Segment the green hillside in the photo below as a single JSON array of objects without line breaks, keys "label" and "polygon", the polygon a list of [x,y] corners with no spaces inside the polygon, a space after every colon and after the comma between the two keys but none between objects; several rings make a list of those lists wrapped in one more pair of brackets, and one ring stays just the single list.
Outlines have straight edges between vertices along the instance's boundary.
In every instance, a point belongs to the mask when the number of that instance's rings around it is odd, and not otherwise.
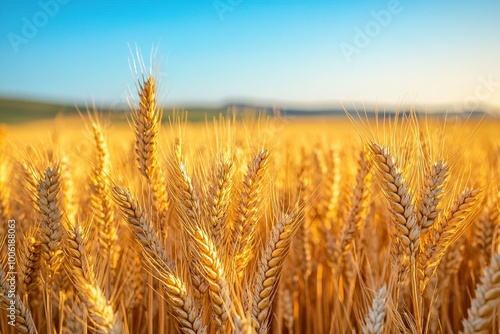
[{"label": "green hillside", "polygon": [[71,115],[69,114],[77,115],[77,110],[75,106],[40,102],[19,100],[0,98],[0,123],[17,123],[47,118],[52,118],[60,114]]},{"label": "green hillside", "polygon": [[[59,115],[78,115],[78,109],[83,112],[86,110],[86,106],[78,106],[78,108],[73,105],[69,105],[32,101],[18,100],[14,99],[0,98],[0,123],[5,123],[10,124],[45,119],[53,118]],[[206,119],[211,119],[221,114],[227,114],[227,108],[223,107],[219,108],[202,108],[187,108],[179,109],[188,111],[188,120],[192,122],[202,122]],[[116,121],[125,121],[129,110],[112,110],[111,113]],[[172,114],[173,110],[169,109],[164,111],[164,121],[168,121],[168,116]],[[106,110],[98,109],[105,113],[110,110]]]}]

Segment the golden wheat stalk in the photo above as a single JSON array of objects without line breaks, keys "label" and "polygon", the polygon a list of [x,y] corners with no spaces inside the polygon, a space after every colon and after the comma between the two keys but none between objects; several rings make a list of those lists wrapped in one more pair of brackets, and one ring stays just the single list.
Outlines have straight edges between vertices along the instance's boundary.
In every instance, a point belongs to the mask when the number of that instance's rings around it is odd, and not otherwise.
[{"label": "golden wheat stalk", "polygon": [[111,163],[106,141],[99,122],[93,122],[92,127],[94,136],[97,159],[89,180],[91,188],[91,206],[94,212],[96,221],[98,225],[98,240],[104,252],[104,255],[109,259],[112,247],[118,238],[116,228],[113,224],[114,220],[114,210],[111,199],[109,194],[110,190],[110,181],[108,175],[111,169]]},{"label": "golden wheat stalk", "polygon": [[92,265],[89,261],[84,242],[83,231],[81,227],[77,225],[67,231],[68,235],[65,244],[65,251],[66,257],[65,268],[81,298],[83,303],[86,305],[89,317],[100,333],[113,334],[122,333],[123,329],[122,321],[105,296],[103,290],[99,287]]},{"label": "golden wheat stalk", "polygon": [[126,189],[117,187],[113,187],[113,196],[115,203],[119,206],[121,215],[126,222],[139,243],[146,253],[162,265],[167,267],[173,271],[175,266],[168,257],[166,252],[158,236],[156,231],[141,208],[138,203]]},{"label": "golden wheat stalk", "polygon": [[300,222],[296,237],[294,240],[294,244],[293,247],[297,254],[295,257],[296,259],[296,264],[300,269],[301,276],[303,281],[307,282],[308,279],[312,272],[313,265],[312,256],[312,248],[310,238],[311,231],[306,226],[306,216],[302,214],[302,221]]},{"label": "golden wheat stalk", "polygon": [[384,193],[389,201],[395,224],[397,230],[396,234],[406,255],[413,258],[418,250],[420,234],[420,229],[417,223],[416,215],[409,187],[396,163],[395,159],[387,147],[382,147],[373,143],[370,147],[374,157],[374,161],[378,171],[378,178],[380,179]]},{"label": "golden wheat stalk", "polygon": [[135,128],[136,152],[140,173],[148,179],[154,180],[159,164],[157,155],[158,147],[158,139],[161,115],[157,107],[156,94],[156,85],[154,77],[150,76],[139,85],[139,102],[134,111],[133,116],[133,120]]},{"label": "golden wheat stalk", "polygon": [[490,264],[485,270],[475,291],[475,296],[471,303],[471,305],[467,312],[467,318],[462,321],[464,328],[462,333],[467,334],[482,334],[491,333],[492,327],[492,323],[496,308],[500,303],[500,254],[495,254],[492,258]]},{"label": "golden wheat stalk", "polygon": [[137,202],[127,190],[116,187],[113,187],[113,194],[115,201],[119,207],[122,215],[132,232],[143,249],[146,256],[143,260],[155,270],[160,276],[162,285],[167,295],[168,300],[173,309],[181,330],[185,333],[206,333],[207,327],[202,320],[202,311],[198,309],[193,297],[189,292],[185,284],[175,273],[175,267],[166,254],[166,252],[157,235],[156,231]]},{"label": "golden wheat stalk", "polygon": [[214,243],[208,234],[200,228],[196,228],[192,236],[195,243],[199,261],[203,272],[209,286],[209,292],[213,314],[212,315],[216,332],[223,332],[228,318],[231,314],[231,302],[236,296],[231,296],[224,266],[218,254]]},{"label": "golden wheat stalk", "polygon": [[[14,292],[12,291],[11,286],[6,280],[7,276],[4,270],[0,267],[0,304],[4,310],[9,311],[9,315],[14,315],[13,319],[7,316],[9,320],[15,327],[16,333],[31,334],[36,334],[38,333],[35,326],[30,309],[26,307],[17,293],[15,293],[15,282],[14,285]],[[14,314],[9,310],[14,307]]]},{"label": "golden wheat stalk", "polygon": [[387,290],[384,284],[378,291],[374,297],[372,304],[365,318],[362,328],[362,334],[383,334],[384,330],[387,302]]},{"label": "golden wheat stalk", "polygon": [[66,154],[62,154],[59,167],[61,176],[60,197],[60,207],[64,213],[65,219],[62,223],[64,225],[66,221],[74,222],[77,218],[78,212],[78,208],[76,202],[76,190],[70,164],[69,159]]},{"label": "golden wheat stalk", "polygon": [[267,333],[270,319],[273,301],[283,265],[290,248],[290,244],[300,222],[300,214],[283,214],[276,225],[272,229],[265,248],[257,265],[255,277],[249,288],[252,293],[251,313],[252,315],[252,326],[255,332],[260,333]]},{"label": "golden wheat stalk", "polygon": [[11,211],[9,199],[10,197],[10,192],[6,182],[8,178],[7,167],[6,163],[3,160],[0,164],[0,218],[2,223],[0,225],[0,235],[5,235],[4,222],[8,221],[11,217]]},{"label": "golden wheat stalk", "polygon": [[370,147],[376,167],[378,171],[377,177],[382,186],[382,190],[389,202],[392,215],[395,223],[398,245],[393,245],[392,250],[392,257],[398,262],[394,264],[397,282],[396,297],[397,299],[400,289],[404,282],[406,272],[408,267],[410,272],[412,301],[417,331],[421,331],[423,320],[422,316],[420,312],[422,305],[421,295],[419,292],[419,285],[417,264],[419,254],[421,230],[417,220],[417,216],[410,188],[408,181],[404,179],[401,171],[394,157],[387,147],[382,147],[373,143]]},{"label": "golden wheat stalk", "polygon": [[27,203],[34,205],[36,209],[38,176],[33,167],[29,165],[29,163],[25,161],[16,163],[16,168],[21,176],[20,180],[23,184],[23,187],[21,188],[23,195],[23,200]]},{"label": "golden wheat stalk", "polygon": [[199,252],[196,251],[196,246],[193,242],[192,235],[193,231],[197,228],[205,227],[202,209],[198,193],[192,183],[191,178],[184,163],[180,143],[176,143],[174,147],[174,156],[173,160],[170,164],[170,171],[172,176],[173,186],[171,189],[172,193],[171,195],[175,202],[174,204],[177,214],[177,218],[181,224],[182,230],[187,239],[187,251],[186,258],[190,265],[188,267],[196,298],[203,299],[208,290],[208,284],[201,274],[200,270],[196,265],[199,261]]},{"label": "golden wheat stalk", "polygon": [[40,267],[40,242],[35,239],[33,228],[27,235],[22,246],[22,251],[20,257],[19,278],[20,276],[19,290],[26,302],[28,296],[37,286]]},{"label": "golden wheat stalk", "polygon": [[206,208],[208,219],[211,229],[211,233],[217,248],[221,253],[225,250],[224,243],[226,239],[226,235],[225,235],[229,209],[231,202],[230,198],[233,182],[234,165],[229,159],[221,154],[218,156],[215,167],[210,176],[210,185],[207,193],[206,202]]},{"label": "golden wheat stalk", "polygon": [[154,203],[157,210],[164,224],[166,217],[166,212],[168,208],[168,199],[167,192],[165,188],[165,178],[161,168],[158,156],[159,144],[159,132],[162,114],[157,105],[156,84],[154,77],[150,76],[140,84],[138,88],[139,92],[139,102],[133,113],[133,120],[135,135],[135,150],[140,173],[147,178],[150,187],[153,193]]},{"label": "golden wheat stalk", "polygon": [[360,152],[358,160],[358,169],[354,188],[352,192],[352,197],[349,210],[346,216],[345,222],[340,235],[339,243],[335,248],[336,252],[333,262],[337,267],[337,272],[342,272],[343,262],[343,258],[350,248],[352,242],[356,233],[359,232],[362,219],[362,215],[365,208],[368,192],[367,183],[368,171],[369,173],[368,163],[366,160],[364,152]]},{"label": "golden wheat stalk", "polygon": [[73,291],[69,291],[68,293],[65,293],[63,298],[64,302],[64,308],[63,312],[64,316],[63,322],[63,326],[62,333],[83,334],[87,329],[86,316],[84,313],[83,306],[79,298],[74,295]]},{"label": "golden wheat stalk", "polygon": [[340,150],[336,149],[330,148],[326,157],[326,164],[327,168],[326,181],[327,188],[326,190],[327,196],[326,200],[325,217],[327,220],[327,225],[328,227],[335,218],[335,216],[339,210],[338,209],[339,200],[340,196],[341,184],[340,186],[342,176],[341,171],[341,161],[339,151]]},{"label": "golden wheat stalk", "polygon": [[62,218],[59,206],[59,198],[61,187],[61,178],[59,164],[55,164],[47,168],[36,184],[36,193],[30,195],[35,201],[35,206],[40,222],[40,239],[41,257],[46,268],[43,272],[45,276],[44,283],[45,283],[44,294],[46,324],[48,332],[52,332],[53,328],[52,305],[54,295],[52,290],[54,278],[58,273],[59,268],[64,256],[62,246],[64,229],[61,222]]},{"label": "golden wheat stalk", "polygon": [[438,205],[439,205],[442,195],[443,188],[447,179],[449,167],[441,159],[431,166],[429,173],[425,177],[424,184],[420,193],[420,197],[418,205],[417,216],[418,224],[420,225],[422,236],[433,226],[435,220],[439,213]]},{"label": "golden wheat stalk", "polygon": [[474,235],[475,245],[481,253],[481,261],[483,266],[487,265],[493,251],[494,242],[496,232],[498,238],[498,226],[500,222],[500,211],[499,207],[500,199],[498,193],[493,199],[482,216],[475,224],[475,233]]},{"label": "golden wheat stalk", "polygon": [[42,179],[40,179],[37,186],[36,203],[36,207],[40,220],[40,229],[41,255],[47,266],[47,274],[50,280],[57,272],[59,266],[63,258],[62,242],[63,236],[63,227],[61,223],[62,216],[60,212],[59,206],[60,176],[58,164],[47,168]]},{"label": "golden wheat stalk", "polygon": [[282,301],[284,309],[283,316],[284,325],[288,332],[288,333],[293,334],[294,332],[294,301],[293,292],[286,288],[283,290],[282,297]]},{"label": "golden wheat stalk", "polygon": [[440,321],[445,322],[442,316],[443,313],[447,313],[445,306],[445,301],[449,300],[450,296],[449,294],[452,289],[452,285],[450,285],[459,271],[462,262],[464,258],[465,243],[466,239],[464,235],[449,247],[439,265],[436,274],[430,280],[428,284],[432,287],[436,287],[437,291],[431,288],[425,290],[427,299],[430,303],[429,312],[430,318],[428,327],[430,332],[434,333],[438,331],[439,323]]},{"label": "golden wheat stalk", "polygon": [[378,172],[377,177],[382,186],[382,190],[389,202],[392,215],[396,230],[397,245],[393,245],[391,249],[394,262],[394,270],[397,284],[396,295],[397,296],[406,276],[407,268],[410,268],[410,272],[414,311],[417,323],[417,329],[420,329],[422,319],[420,313],[420,297],[417,292],[418,288],[417,275],[417,258],[419,249],[420,237],[420,227],[417,222],[417,218],[408,183],[403,177],[402,173],[393,156],[387,147],[382,147],[376,144],[371,144],[370,148],[373,155],[373,160]]},{"label": "golden wheat stalk", "polygon": [[465,231],[471,225],[473,216],[477,213],[478,205],[480,202],[479,197],[481,192],[479,190],[467,189],[459,197],[447,213],[430,232],[432,237],[425,246],[424,251],[420,253],[419,266],[420,292],[423,292],[430,279],[435,273],[440,262],[449,246],[455,242]]},{"label": "golden wheat stalk", "polygon": [[90,186],[90,202],[96,223],[97,237],[100,248],[103,255],[102,261],[106,269],[104,280],[105,281],[104,290],[108,298],[112,289],[111,285],[116,276],[117,264],[115,258],[117,258],[121,248],[117,242],[118,236],[118,227],[115,221],[115,216],[113,203],[110,195],[111,183],[108,175],[111,170],[111,162],[106,140],[99,122],[97,119],[91,124],[94,136],[96,155],[96,162],[92,169],[89,180]]},{"label": "golden wheat stalk", "polygon": [[143,285],[144,277],[144,269],[140,257],[136,254],[134,249],[124,252],[123,256],[125,260],[123,264],[123,271],[122,273],[125,279],[124,283],[123,292],[124,299],[128,314],[129,314],[140,305],[143,299],[145,290]]},{"label": "golden wheat stalk", "polygon": [[293,243],[293,248],[296,255],[295,260],[296,265],[300,267],[301,276],[303,281],[306,282],[311,274],[313,267],[311,238],[312,234],[309,216],[306,207],[310,206],[310,193],[309,195],[310,180],[307,174],[307,169],[306,160],[302,160],[296,177],[297,183],[296,189],[299,206],[305,211],[301,216],[302,221],[300,222],[296,237]]},{"label": "golden wheat stalk", "polygon": [[264,174],[267,168],[269,153],[266,149],[259,151],[253,160],[249,163],[247,172],[242,183],[238,202],[235,208],[235,219],[232,232],[230,256],[232,256],[236,273],[241,276],[245,268],[253,256],[253,252],[255,241],[255,232],[259,216],[259,208],[262,200],[261,193],[263,186],[263,182]]},{"label": "golden wheat stalk", "polygon": [[198,192],[194,187],[183,157],[180,143],[176,143],[173,152],[173,158],[169,165],[170,168],[171,180],[174,186],[170,188],[172,192],[171,195],[175,200],[175,205],[177,213],[177,217],[184,229],[192,231],[196,227],[204,226],[202,209]]}]

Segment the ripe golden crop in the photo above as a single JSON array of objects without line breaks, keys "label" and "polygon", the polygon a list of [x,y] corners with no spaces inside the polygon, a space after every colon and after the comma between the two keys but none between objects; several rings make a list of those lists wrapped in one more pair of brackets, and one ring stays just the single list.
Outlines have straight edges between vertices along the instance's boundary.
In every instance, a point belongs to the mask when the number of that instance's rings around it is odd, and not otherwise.
[{"label": "ripe golden crop", "polygon": [[499,331],[500,261],[498,232],[500,207],[500,142],[494,137],[499,125],[498,120],[453,120],[407,113],[375,118],[361,116],[325,120],[268,118],[241,120],[222,117],[208,124],[190,124],[171,114],[169,124],[161,122],[162,116],[156,100],[156,82],[151,76],[139,84],[138,97],[127,124],[106,122],[96,113],[88,113],[84,120],[57,120],[55,129],[49,122],[6,127],[0,139],[0,164],[1,333],[214,333],[452,333],[490,333]]}]

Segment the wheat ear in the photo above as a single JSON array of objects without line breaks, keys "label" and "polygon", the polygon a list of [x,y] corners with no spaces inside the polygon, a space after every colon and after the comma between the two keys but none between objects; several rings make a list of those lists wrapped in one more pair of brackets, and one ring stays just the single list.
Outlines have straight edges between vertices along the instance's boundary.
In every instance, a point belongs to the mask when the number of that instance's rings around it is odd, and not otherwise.
[{"label": "wheat ear", "polygon": [[166,252],[154,228],[137,202],[127,190],[117,187],[113,187],[113,197],[120,209],[120,212],[123,218],[127,223],[133,234],[135,235],[136,239],[147,254],[173,271],[175,267],[166,254]]},{"label": "wheat ear", "polygon": [[97,120],[92,123],[92,128],[94,136],[96,155],[96,161],[91,173],[89,181],[91,190],[90,199],[92,209],[94,213],[97,226],[97,238],[102,250],[106,270],[104,279],[105,283],[104,287],[106,296],[110,297],[111,285],[115,275],[116,267],[116,263],[113,259],[119,252],[119,247],[117,243],[118,235],[118,228],[116,225],[114,208],[110,192],[111,185],[108,175],[111,169],[111,162],[106,140],[100,124]]},{"label": "wheat ear", "polygon": [[179,142],[175,144],[173,152],[173,158],[169,165],[173,187],[171,188],[172,196],[175,200],[175,204],[178,218],[183,228],[187,230],[192,230],[197,226],[201,226],[205,225],[202,221],[203,215],[199,195],[194,187],[183,157],[181,144]]},{"label": "wheat ear", "polygon": [[6,183],[7,177],[7,168],[6,164],[3,160],[0,164],[0,218],[2,223],[0,225],[0,235],[5,235],[4,222],[8,221],[11,217],[10,206],[9,197],[10,199],[10,194],[9,189]]},{"label": "wheat ear", "polygon": [[420,291],[423,292],[430,279],[435,273],[440,262],[449,246],[457,240],[471,224],[473,215],[477,212],[477,208],[479,201],[480,190],[467,189],[463,192],[443,219],[430,231],[431,235],[431,240],[426,243],[424,250],[420,253],[419,262]]},{"label": "wheat ear", "polygon": [[[4,310],[12,306],[12,302],[14,302],[15,312],[15,319],[14,323],[15,325],[16,333],[29,334],[38,334],[32,318],[31,311],[25,305],[17,293],[13,294],[11,289],[11,285],[6,281],[7,275],[5,271],[0,267],[0,304]],[[15,280],[15,275],[11,278]],[[7,278],[10,279],[11,277]]]},{"label": "wheat ear", "polygon": [[208,190],[206,199],[207,203],[206,207],[207,215],[211,230],[211,234],[219,252],[223,251],[225,248],[223,245],[226,239],[225,233],[226,229],[227,218],[231,201],[230,198],[232,188],[234,167],[233,163],[227,158],[221,155],[217,159],[215,167],[210,176],[210,185]]},{"label": "wheat ear", "polygon": [[361,152],[358,161],[358,170],[356,176],[356,182],[352,193],[351,206],[347,214],[345,223],[342,229],[338,246],[335,248],[337,251],[336,257],[333,262],[339,267],[338,272],[342,272],[343,262],[343,258],[350,248],[351,242],[353,241],[356,231],[359,231],[368,191],[367,190],[367,178],[369,170],[367,161],[366,160],[364,152]]},{"label": "wheat ear", "polygon": [[73,222],[75,221],[78,213],[78,208],[76,204],[76,189],[73,176],[71,172],[70,163],[67,155],[62,155],[60,159],[60,165],[59,165],[61,177],[60,198],[60,206],[63,212],[64,212],[65,220],[62,221],[63,225],[68,221]]},{"label": "wheat ear", "polygon": [[305,215],[302,215],[302,222],[300,222],[296,237],[294,240],[293,246],[296,251],[296,264],[300,267],[300,271],[302,279],[306,283],[312,272],[313,265],[312,256],[312,250],[310,238],[311,231],[306,227],[306,219]]},{"label": "wheat ear", "polygon": [[139,93],[139,102],[134,111],[133,116],[133,121],[135,133],[135,149],[140,173],[147,178],[153,193],[155,207],[161,213],[162,221],[168,207],[168,199],[165,187],[165,178],[158,159],[159,132],[161,121],[161,112],[157,106],[156,83],[153,77],[151,75],[138,86]]},{"label": "wheat ear", "polygon": [[418,255],[420,244],[420,227],[417,222],[417,217],[412,199],[409,186],[405,180],[393,156],[387,147],[381,147],[373,143],[370,147],[374,157],[375,165],[378,171],[378,177],[382,185],[382,189],[390,204],[391,211],[395,224],[398,243],[397,247],[391,248],[394,250],[399,249],[403,253],[393,256],[399,263],[396,264],[397,280],[397,295],[403,282],[405,273],[406,261],[409,260],[411,283],[412,298],[417,327],[417,331],[421,331],[422,319],[420,312],[421,304],[421,297],[418,290],[419,286],[417,267]]},{"label": "wheat ear", "polygon": [[129,314],[137,307],[138,307],[143,299],[144,295],[144,287],[143,283],[144,277],[144,272],[142,264],[141,259],[137,254],[134,254],[134,249],[129,250],[131,251],[126,252],[122,255],[125,260],[123,264],[124,268],[123,273],[126,278],[124,282],[124,286],[123,295],[125,299],[125,305]]},{"label": "wheat ear", "polygon": [[428,229],[433,226],[435,220],[439,212],[438,206],[442,196],[442,191],[448,176],[448,170],[449,168],[441,159],[431,166],[429,173],[425,177],[424,184],[420,194],[420,199],[418,204],[417,217],[418,223],[420,226],[422,235],[427,234]]},{"label": "wheat ear", "polygon": [[362,327],[362,334],[382,334],[384,330],[384,326],[386,313],[387,297],[387,290],[385,285],[379,289],[374,298],[371,306],[365,318],[364,323]]},{"label": "wheat ear", "polygon": [[98,240],[106,256],[109,258],[111,250],[117,238],[117,234],[116,227],[113,226],[114,216],[112,201],[109,194],[110,184],[108,174],[111,169],[111,163],[106,141],[99,122],[93,122],[92,127],[94,136],[97,159],[90,178],[91,194],[91,204],[98,226]]},{"label": "wheat ear", "polygon": [[259,216],[259,206],[262,199],[263,178],[266,170],[269,156],[269,152],[265,149],[260,151],[248,166],[248,170],[244,178],[240,192],[240,197],[235,209],[235,217],[231,244],[232,250],[231,254],[234,258],[234,267],[237,274],[241,276],[245,268],[253,256],[253,252],[255,240],[255,231]]},{"label": "wheat ear", "polygon": [[150,265],[159,273],[163,287],[167,295],[168,300],[173,309],[180,326],[180,330],[185,333],[206,333],[207,328],[202,321],[202,313],[197,307],[194,300],[183,281],[174,274],[174,265],[167,257],[166,252],[157,235],[155,230],[145,214],[137,202],[127,190],[115,187],[113,189],[113,196],[120,209],[121,214],[139,243],[142,247],[146,256],[146,263]]},{"label": "wheat ear", "polygon": [[418,224],[414,206],[408,184],[403,178],[402,174],[393,156],[387,147],[382,147],[376,144],[372,144],[370,148],[373,155],[374,164],[378,172],[376,176],[382,186],[382,190],[389,202],[396,230],[396,236],[397,244],[393,244],[391,248],[397,282],[397,295],[399,292],[399,288],[404,282],[408,267],[409,267],[412,280],[412,292],[414,296],[415,309],[419,311],[417,292],[418,286],[416,269],[417,255],[419,249],[420,235],[420,228]]},{"label": "wheat ear", "polygon": [[289,215],[284,215],[273,228],[270,235],[263,253],[259,261],[255,278],[252,283],[251,289],[253,290],[252,297],[251,311],[252,317],[252,325],[256,333],[267,333],[272,305],[284,261],[289,251],[291,242],[301,220],[299,214],[291,214]]},{"label": "wheat ear", "polygon": [[340,195],[341,185],[341,162],[340,155],[338,149],[329,148],[327,156],[325,160],[327,168],[326,181],[327,188],[326,190],[327,196],[326,200],[325,217],[327,220],[327,226],[329,226],[336,217],[335,217],[338,212],[338,207]]},{"label": "wheat ear", "polygon": [[62,216],[58,205],[60,188],[60,180],[59,167],[55,165],[52,167],[47,168],[42,179],[38,181],[36,199],[36,206],[40,220],[40,229],[41,235],[40,239],[41,245],[41,255],[47,266],[49,281],[55,275],[60,264],[63,258],[63,253],[61,244],[63,236],[63,228],[61,221]]},{"label": "wheat ear", "polygon": [[223,332],[229,315],[230,315],[232,298],[226,278],[225,269],[223,264],[218,254],[214,243],[208,234],[200,228],[196,228],[193,232],[192,237],[196,246],[197,257],[204,273],[209,286],[209,294],[212,302],[213,320],[216,332]]},{"label": "wheat ear", "polygon": [[283,318],[284,323],[285,327],[288,331],[288,333],[293,334],[294,332],[294,298],[293,293],[290,289],[286,288],[283,290],[282,297],[283,301],[282,302],[284,307]]},{"label": "wheat ear", "polygon": [[481,254],[481,261],[483,265],[487,265],[490,259],[494,243],[495,232],[498,228],[499,223],[500,211],[498,206],[500,202],[497,203],[496,200],[500,200],[500,197],[495,196],[493,202],[488,206],[487,210],[481,218],[476,222],[475,239],[476,247],[480,250]]},{"label": "wheat ear", "polygon": [[462,333],[467,334],[482,334],[491,333],[493,317],[495,313],[495,309],[500,303],[500,254],[495,254],[492,258],[489,266],[485,270],[475,291],[475,296],[467,313],[467,318],[463,320],[464,329]]},{"label": "wheat ear", "polygon": [[90,318],[100,333],[113,334],[118,334],[123,332],[123,326],[119,317],[115,312],[99,286],[97,280],[87,256],[84,242],[83,231],[81,227],[77,225],[75,227],[68,230],[68,236],[65,243],[65,252],[67,261],[65,262],[66,270],[72,279],[74,285],[87,309]]},{"label": "wheat ear", "polygon": [[38,278],[40,266],[40,242],[35,239],[32,235],[35,234],[32,232],[28,232],[28,236],[25,238],[20,258],[19,276],[20,278],[20,290],[24,297],[25,302],[29,294],[33,291],[36,286],[38,282]]},{"label": "wheat ear", "polygon": [[385,195],[389,201],[397,230],[396,234],[406,255],[410,257],[415,256],[419,245],[420,229],[417,223],[414,207],[408,185],[403,178],[402,174],[397,165],[392,155],[387,147],[381,147],[375,143],[370,146],[374,157],[375,164],[379,173],[378,174]]},{"label": "wheat ear", "polygon": [[72,291],[70,291],[64,294],[64,317],[62,333],[82,334],[85,333],[86,328],[87,324],[85,315],[79,298],[76,297]]},{"label": "wheat ear", "polygon": [[205,296],[208,290],[208,285],[201,273],[199,269],[195,264],[199,262],[198,253],[194,248],[196,248],[190,235],[196,228],[204,226],[202,209],[198,193],[194,188],[183,159],[181,145],[178,141],[174,147],[174,158],[170,165],[170,169],[173,181],[172,196],[177,213],[177,217],[181,224],[182,230],[185,234],[187,238],[187,259],[190,264],[189,271],[194,291],[195,297],[201,299]]},{"label": "wheat ear", "polygon": [[42,177],[38,182],[36,186],[36,193],[32,197],[35,201],[35,205],[40,221],[40,240],[41,256],[47,269],[43,271],[46,275],[44,292],[45,302],[45,312],[47,328],[47,332],[51,333],[53,325],[52,308],[52,299],[53,291],[52,284],[60,265],[63,260],[63,254],[62,245],[64,229],[61,223],[62,216],[60,212],[59,203],[59,198],[61,187],[61,178],[59,164],[46,169]]}]

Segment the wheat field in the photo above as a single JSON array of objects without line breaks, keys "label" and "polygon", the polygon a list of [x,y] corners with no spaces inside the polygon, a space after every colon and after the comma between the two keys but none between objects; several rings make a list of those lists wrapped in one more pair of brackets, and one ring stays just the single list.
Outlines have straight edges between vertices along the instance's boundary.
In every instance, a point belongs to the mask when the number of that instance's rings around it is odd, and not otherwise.
[{"label": "wheat field", "polygon": [[3,127],[0,140],[0,263],[0,333],[151,333],[493,333],[499,331],[500,273],[500,188],[500,142],[496,136],[500,125],[499,120],[423,116],[410,112],[366,118],[363,113],[344,118],[320,120],[222,116],[202,124],[186,122],[184,114],[162,115],[155,78],[147,75],[139,81],[127,124],[109,122],[107,115],[89,110],[80,119]]}]

